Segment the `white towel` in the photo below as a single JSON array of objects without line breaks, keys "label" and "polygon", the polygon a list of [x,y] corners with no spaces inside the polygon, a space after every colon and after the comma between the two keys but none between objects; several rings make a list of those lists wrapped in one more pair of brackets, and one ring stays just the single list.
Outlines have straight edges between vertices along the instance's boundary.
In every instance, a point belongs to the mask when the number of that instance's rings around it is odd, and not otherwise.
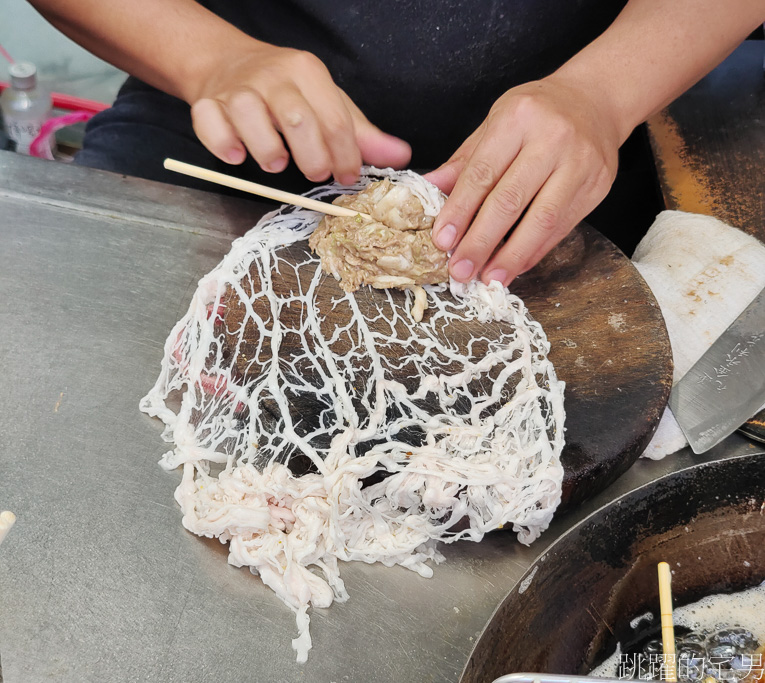
[{"label": "white towel", "polygon": [[[659,214],[633,255],[633,262],[652,290],[661,308],[669,334],[674,362],[673,382],[677,382],[748,305],[765,285],[765,245],[755,238],[712,217],[675,211],[665,211]],[[686,446],[687,441],[668,407],[662,417],[657,431],[642,457],[659,459]]]}]

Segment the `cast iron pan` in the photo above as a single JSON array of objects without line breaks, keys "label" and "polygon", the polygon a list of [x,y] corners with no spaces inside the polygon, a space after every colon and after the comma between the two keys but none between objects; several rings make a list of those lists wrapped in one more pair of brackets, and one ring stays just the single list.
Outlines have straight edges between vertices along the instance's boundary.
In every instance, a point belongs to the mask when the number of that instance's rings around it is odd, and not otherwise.
[{"label": "cast iron pan", "polygon": [[564,535],[532,566],[524,578],[533,575],[525,591],[520,591],[523,581],[508,594],[481,635],[461,677],[461,683],[489,683],[502,675],[517,672],[584,674],[613,652],[617,642],[628,639],[630,619],[658,608],[657,563],[666,560],[675,571],[672,584],[674,605],[681,606],[710,594],[735,591],[761,583],[765,578],[765,453],[694,466],[664,477],[611,502]]}]

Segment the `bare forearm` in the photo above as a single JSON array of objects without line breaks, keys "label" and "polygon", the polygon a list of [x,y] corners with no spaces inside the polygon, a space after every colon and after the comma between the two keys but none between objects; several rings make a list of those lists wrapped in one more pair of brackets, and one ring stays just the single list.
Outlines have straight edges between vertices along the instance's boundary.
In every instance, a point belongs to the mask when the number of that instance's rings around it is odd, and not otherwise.
[{"label": "bare forearm", "polygon": [[192,0],[133,0],[126,2],[118,0],[30,0],[37,10],[60,30],[98,56],[158,88],[192,103],[197,99],[201,85],[209,75],[214,61],[239,45],[251,47],[258,43]]},{"label": "bare forearm", "polygon": [[618,123],[620,137],[624,141],[634,127],[676,98],[724,59],[757,25],[765,20],[765,0],[630,0],[621,14],[607,31],[558,70],[553,76],[588,91],[589,95],[610,109]]},{"label": "bare forearm", "polygon": [[399,167],[407,164],[412,153],[408,144],[375,128],[344,92],[338,88],[324,64],[312,54],[295,49],[278,47],[254,39],[191,0],[29,0],[53,25],[95,54],[156,87],[191,104],[191,123],[202,144],[220,159],[231,164],[242,164],[248,151],[266,172],[278,173],[287,166],[290,155],[309,180],[320,181],[334,175],[342,184],[354,183],[363,160],[374,165]]},{"label": "bare forearm", "polygon": [[450,196],[433,225],[434,243],[451,252],[450,275],[465,282],[478,275],[487,283],[495,279],[505,285],[531,268],[606,196],[616,175],[618,151],[634,127],[682,93],[729,54],[765,16],[765,0],[630,0],[611,27],[550,76],[512,88],[498,99],[486,119],[447,162],[428,177]]}]

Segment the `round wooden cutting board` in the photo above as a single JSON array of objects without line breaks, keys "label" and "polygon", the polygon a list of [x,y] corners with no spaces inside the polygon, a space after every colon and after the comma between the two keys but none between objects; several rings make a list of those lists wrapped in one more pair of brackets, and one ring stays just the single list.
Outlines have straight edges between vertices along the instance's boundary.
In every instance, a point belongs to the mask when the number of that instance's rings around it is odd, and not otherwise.
[{"label": "round wooden cutting board", "polygon": [[[517,280],[510,289],[526,303],[531,315],[541,323],[552,345],[550,357],[560,378],[565,381],[566,443],[562,457],[565,472],[562,503],[564,507],[580,502],[609,485],[631,465],[648,444],[668,399],[672,377],[670,346],[663,319],[653,295],[630,261],[608,240],[589,226],[580,225],[534,269]],[[236,368],[240,375],[263,372],[257,360],[257,325],[246,321],[245,308],[233,293],[226,301],[220,332],[236,331],[226,347],[237,350]],[[334,304],[342,292],[333,277],[325,276],[315,294],[326,339],[348,322],[350,311]],[[484,323],[457,319],[440,332],[466,350],[475,338],[499,339],[508,332],[508,323]],[[306,391],[290,399],[290,413],[310,431],[326,406],[325,400]],[[354,295],[361,312],[383,310],[388,294],[398,304],[405,306],[404,292],[361,287]],[[271,272],[273,287],[281,294],[297,291],[297,278],[310,280],[317,264],[313,263]],[[280,356],[292,359],[305,355],[301,335],[286,334],[280,346]],[[279,319],[293,329],[300,327],[301,309],[290,305],[280,310]],[[295,263],[305,262],[307,244],[303,242],[288,246],[282,256]],[[261,297],[251,303],[259,319],[269,326],[272,314],[268,300]],[[264,401],[260,412],[276,423],[280,418],[279,407]],[[260,289],[257,268],[251,266],[247,296]],[[412,380],[406,366],[394,378],[408,385]],[[346,353],[348,349],[341,337],[331,348],[336,353]],[[299,373],[310,380],[310,363]],[[235,337],[244,328],[243,340]]]},{"label": "round wooden cutting board", "polygon": [[670,344],[663,318],[652,292],[627,257],[610,241],[588,225],[581,224],[537,266],[511,284],[511,291],[523,299],[532,314],[542,325],[552,345],[550,357],[560,378],[565,381],[566,441],[562,457],[565,472],[561,509],[582,501],[609,485],[632,465],[650,441],[668,400],[672,382],[672,360]]}]

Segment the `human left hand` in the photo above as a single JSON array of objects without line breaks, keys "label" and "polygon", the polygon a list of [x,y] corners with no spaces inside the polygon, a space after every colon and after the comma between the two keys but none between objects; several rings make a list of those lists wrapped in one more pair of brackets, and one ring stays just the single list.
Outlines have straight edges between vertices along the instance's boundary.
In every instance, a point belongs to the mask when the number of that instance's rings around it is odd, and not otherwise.
[{"label": "human left hand", "polygon": [[618,159],[618,149],[629,131],[620,130],[618,116],[611,114],[608,107],[583,90],[554,75],[545,79],[512,88],[497,100],[486,119],[445,164],[425,176],[449,196],[434,225],[433,242],[443,250],[454,250],[449,267],[453,279],[466,282],[479,275],[486,284],[495,279],[507,286],[515,277],[531,268],[606,196],[615,177]]}]

